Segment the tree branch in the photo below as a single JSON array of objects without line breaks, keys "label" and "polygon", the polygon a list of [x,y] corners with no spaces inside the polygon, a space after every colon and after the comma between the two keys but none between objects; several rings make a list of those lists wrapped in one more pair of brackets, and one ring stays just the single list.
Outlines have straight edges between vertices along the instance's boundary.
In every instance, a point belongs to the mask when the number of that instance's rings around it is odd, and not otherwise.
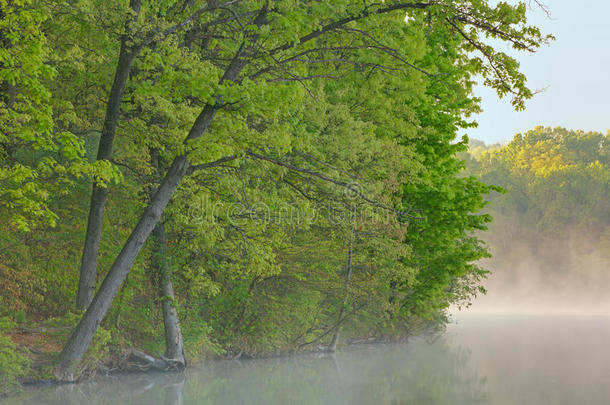
[{"label": "tree branch", "polygon": [[188,170],[187,171],[187,175],[189,175],[198,170],[201,170],[213,167],[221,166],[223,164],[230,161],[237,159],[239,157],[236,155],[231,155],[233,156],[229,156],[223,157],[214,161],[202,164],[194,165],[190,166]]},{"label": "tree branch", "polygon": [[312,170],[295,166],[289,163],[283,162],[277,159],[259,154],[249,150],[246,151],[246,155],[260,160],[264,160],[279,166],[281,166],[297,172],[304,173],[318,178],[324,181],[332,183],[348,189],[361,199],[374,206],[397,214],[415,219],[423,219],[404,212],[402,212],[370,198],[361,192],[352,184],[340,180],[334,179],[323,174]]},{"label": "tree branch", "polygon": [[292,48],[297,45],[301,45],[318,37],[329,31],[339,28],[351,22],[363,19],[372,15],[388,13],[393,11],[405,9],[424,9],[436,4],[435,0],[430,2],[410,3],[401,3],[371,11],[366,7],[360,14],[349,16],[339,20],[334,21],[300,38],[297,43],[293,42],[289,42],[279,46],[268,52],[272,55],[278,52]]}]

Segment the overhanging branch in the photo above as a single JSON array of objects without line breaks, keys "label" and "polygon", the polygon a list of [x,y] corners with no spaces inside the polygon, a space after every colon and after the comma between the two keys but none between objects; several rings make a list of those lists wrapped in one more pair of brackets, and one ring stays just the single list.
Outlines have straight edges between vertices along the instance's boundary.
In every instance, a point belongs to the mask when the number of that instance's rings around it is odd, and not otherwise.
[{"label": "overhanging branch", "polygon": [[422,219],[424,218],[417,217],[405,212],[399,211],[380,202],[372,199],[367,196],[355,187],[355,185],[336,179],[330,177],[310,169],[299,167],[289,163],[283,162],[275,158],[267,156],[249,150],[246,151],[246,155],[252,158],[267,161],[276,165],[284,167],[290,170],[316,177],[324,181],[341,186],[349,190],[361,199],[371,205],[394,213],[400,216],[408,217],[414,219]]},{"label": "overhanging branch", "polygon": [[227,162],[237,159],[238,157],[237,155],[233,155],[231,156],[226,156],[211,162],[195,165],[190,166],[188,170],[187,171],[187,175],[189,175],[198,170],[206,169],[208,168],[220,166]]}]

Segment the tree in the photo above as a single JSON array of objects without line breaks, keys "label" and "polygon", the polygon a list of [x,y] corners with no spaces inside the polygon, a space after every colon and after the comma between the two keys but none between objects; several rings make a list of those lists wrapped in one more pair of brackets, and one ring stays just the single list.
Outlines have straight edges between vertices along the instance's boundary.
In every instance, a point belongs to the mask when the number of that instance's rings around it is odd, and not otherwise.
[{"label": "tree", "polygon": [[[113,144],[118,124],[122,98],[132,65],[140,50],[142,45],[135,46],[131,43],[136,34],[134,27],[141,8],[142,0],[131,0],[130,5],[131,12],[127,19],[125,31],[120,40],[120,50],[113,81],[106,105],[106,112],[97,150],[97,161],[109,161],[112,157]],[[79,283],[76,306],[80,310],[86,309],[91,301],[95,287],[98,254],[103,222],[103,212],[107,198],[108,188],[99,180],[94,180],[91,198],[85,242],[82,256]]]},{"label": "tree", "polygon": [[[158,53],[169,36],[184,29],[201,14],[213,11],[222,6],[218,4],[209,4],[196,9],[189,15],[184,15],[185,9],[180,1],[173,4],[144,4],[144,14],[149,16],[148,21],[138,21],[142,6],[142,0],[134,0],[129,3],[129,10],[119,10],[124,16],[124,31],[120,37],[120,47],[112,84],[105,107],[105,114],[98,145],[96,160],[104,162],[112,161],[113,155],[113,144],[120,120],[121,104],[134,62],[150,47],[156,48]],[[86,236],[83,250],[77,299],[77,308],[84,311],[91,301],[95,287],[100,240],[103,226],[104,209],[108,195],[108,189],[103,179],[95,178],[93,184]],[[166,17],[161,21],[157,20],[162,16]]]},{"label": "tree", "polygon": [[[547,283],[556,285],[559,290],[568,284],[575,292],[592,280],[602,276],[599,263],[607,256],[603,251],[607,242],[608,226],[608,136],[597,132],[572,131],[561,128],[537,127],[523,134],[517,134],[509,144],[477,154],[470,162],[468,172],[486,182],[500,186],[507,192],[490,194],[488,212],[496,218],[488,237],[490,245],[495,249],[494,265],[499,268],[510,265],[510,270],[499,273],[517,277],[520,268],[513,263],[520,263],[529,268],[529,272],[548,279]],[[596,284],[604,285],[600,279]]]},{"label": "tree", "polygon": [[[162,221],[158,223],[153,231],[154,248],[153,255],[153,273],[156,277],[159,285],[159,293],[161,301],[163,316],[165,335],[165,343],[166,349],[165,354],[165,363],[172,362],[171,366],[178,366],[178,368],[182,368],[186,366],[186,361],[183,338],[175,302],[175,296],[172,278],[172,266],[168,250],[167,241],[164,223]],[[152,166],[159,171],[158,153],[152,151]]]},{"label": "tree", "polygon": [[[188,10],[202,20],[192,19],[194,32],[206,34],[201,42],[186,40],[191,47],[184,52],[191,52],[206,63],[211,74],[200,82],[191,81],[191,88],[195,89],[189,99],[201,109],[183,142],[176,150],[174,159],[157,190],[108,273],[94,298],[62,352],[56,374],[59,379],[73,380],[75,368],[82,357],[96,329],[143,246],[184,177],[199,165],[210,167],[233,155],[246,156],[252,145],[263,144],[268,148],[290,148],[295,141],[288,136],[277,136],[281,128],[271,120],[262,120],[258,117],[273,117],[290,111],[289,104],[278,109],[280,102],[295,101],[304,94],[300,85],[304,80],[334,76],[328,69],[336,62],[371,64],[382,69],[376,58],[382,54],[396,67],[416,70],[420,79],[427,77],[435,78],[435,73],[428,72],[412,64],[393,48],[384,44],[385,40],[399,42],[400,30],[386,32],[387,38],[377,38],[366,32],[370,25],[382,30],[386,21],[403,20],[405,10],[424,28],[429,20],[453,34],[452,41],[461,36],[459,44],[452,48],[456,58],[468,68],[467,74],[480,73],[501,95],[511,93],[517,108],[531,95],[513,59],[485,44],[478,38],[483,34],[509,41],[517,49],[534,51],[545,39],[536,28],[525,25],[525,5],[509,6],[503,3],[491,8],[485,1],[477,1],[467,6],[450,1],[428,3],[390,2],[375,4],[347,1],[336,4],[318,3],[309,5],[287,4],[271,5],[253,1],[249,2],[230,2],[221,9],[207,13]],[[224,156],[215,156],[216,160],[202,160],[211,156],[209,147],[213,139],[223,139],[227,145]],[[319,73],[312,74],[304,69],[303,56],[319,56]],[[470,58],[469,53],[477,51],[483,56]],[[235,130],[241,130],[246,136],[241,139]],[[439,89],[444,81],[437,78]],[[468,93],[468,86],[461,93]]]},{"label": "tree", "polygon": [[14,2],[3,0],[0,4],[0,41],[2,48],[0,59],[0,210],[10,213],[12,223],[18,230],[26,232],[39,226],[54,225],[58,216],[47,205],[53,193],[68,191],[75,178],[84,173],[91,173],[95,170],[84,158],[83,142],[65,128],[71,118],[54,114],[54,107],[57,103],[49,91],[48,83],[57,73],[54,68],[46,63],[50,50],[41,26],[49,16],[45,10],[36,7],[33,1]]}]

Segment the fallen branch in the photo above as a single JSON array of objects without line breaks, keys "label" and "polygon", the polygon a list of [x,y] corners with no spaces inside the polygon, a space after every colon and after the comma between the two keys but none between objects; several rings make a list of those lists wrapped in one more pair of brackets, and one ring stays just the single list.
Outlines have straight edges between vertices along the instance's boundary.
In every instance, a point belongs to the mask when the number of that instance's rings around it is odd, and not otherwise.
[{"label": "fallen branch", "polygon": [[128,349],[126,353],[125,357],[120,366],[121,371],[178,371],[184,369],[185,365],[182,360],[172,359],[168,359],[162,356],[156,357],[135,349]]}]

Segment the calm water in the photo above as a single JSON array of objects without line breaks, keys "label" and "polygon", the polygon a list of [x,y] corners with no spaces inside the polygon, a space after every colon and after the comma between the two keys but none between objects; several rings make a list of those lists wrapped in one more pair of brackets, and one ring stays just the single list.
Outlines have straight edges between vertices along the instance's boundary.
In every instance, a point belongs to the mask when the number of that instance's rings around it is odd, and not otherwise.
[{"label": "calm water", "polygon": [[234,362],[214,362],[178,375],[155,375],[109,378],[82,384],[30,389],[20,396],[3,400],[1,404],[297,404],[610,404],[610,317],[551,317],[461,316],[448,330],[446,334],[432,342],[415,338],[405,345],[387,345],[353,348],[342,351],[335,356],[310,355],[290,358]]}]

